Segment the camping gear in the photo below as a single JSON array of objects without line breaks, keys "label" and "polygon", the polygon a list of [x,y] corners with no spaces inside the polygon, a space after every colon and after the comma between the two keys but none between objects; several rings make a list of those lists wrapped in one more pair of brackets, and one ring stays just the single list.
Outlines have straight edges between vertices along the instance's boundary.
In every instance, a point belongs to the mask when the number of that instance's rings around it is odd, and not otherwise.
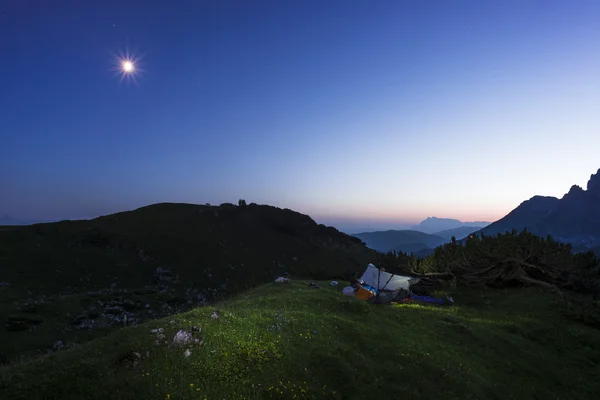
[{"label": "camping gear", "polygon": [[367,285],[380,291],[383,290],[393,291],[399,288],[409,290],[411,285],[419,282],[419,279],[406,276],[396,275],[381,271],[371,263],[369,263],[366,270],[363,274],[360,279],[364,282],[363,286]]},{"label": "camping gear", "polygon": [[[387,273],[383,269],[379,269],[370,263],[360,279],[351,281],[351,286],[344,288],[343,294],[351,296],[354,295],[357,299],[366,301],[372,304],[388,304],[394,302],[401,302],[403,303],[416,301],[443,305],[447,302],[442,298],[436,298],[426,295],[417,295],[411,291],[411,286],[420,282],[420,278],[415,278]],[[454,304],[454,300],[450,297],[446,297],[450,303]]]},{"label": "camping gear", "polygon": [[[446,304],[446,301],[442,298],[434,298],[430,296],[422,296],[411,294],[410,295],[406,297],[401,301],[404,303],[413,302],[417,301],[418,302],[422,302],[435,304],[444,305]],[[450,296],[446,296],[446,300],[452,304],[454,304],[454,299]]]},{"label": "camping gear", "polygon": [[411,295],[411,292],[402,288],[399,288],[393,291],[388,291],[380,292],[375,296],[367,300],[370,304],[388,304],[394,302],[401,302],[405,299]]},{"label": "camping gear", "polygon": [[354,287],[350,286],[348,286],[344,288],[342,292],[344,296],[345,295],[348,296],[353,296],[355,295],[355,291]]},{"label": "camping gear", "polygon": [[419,301],[436,304],[441,304],[441,305],[445,304],[445,303],[444,299],[438,298],[434,298],[430,296],[422,296],[414,295],[414,294],[410,296],[410,299],[415,301]]},{"label": "camping gear", "polygon": [[368,300],[374,296],[376,295],[373,291],[367,289],[360,285],[359,284],[355,293],[355,297],[360,300]]}]

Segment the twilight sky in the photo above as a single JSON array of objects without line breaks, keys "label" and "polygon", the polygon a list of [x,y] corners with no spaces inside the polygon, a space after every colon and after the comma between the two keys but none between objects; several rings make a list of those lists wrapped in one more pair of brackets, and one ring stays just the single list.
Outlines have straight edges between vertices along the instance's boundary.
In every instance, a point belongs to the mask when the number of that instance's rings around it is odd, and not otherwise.
[{"label": "twilight sky", "polygon": [[[535,194],[561,197],[574,183],[583,186],[600,165],[600,2],[596,0],[354,1],[350,0],[228,1],[80,1],[4,0],[0,5],[0,214],[25,219],[89,218],[159,202],[218,203],[240,199],[291,208],[338,227],[394,227],[432,216],[494,221]],[[137,62],[135,80],[116,73],[119,55],[127,53]]]}]

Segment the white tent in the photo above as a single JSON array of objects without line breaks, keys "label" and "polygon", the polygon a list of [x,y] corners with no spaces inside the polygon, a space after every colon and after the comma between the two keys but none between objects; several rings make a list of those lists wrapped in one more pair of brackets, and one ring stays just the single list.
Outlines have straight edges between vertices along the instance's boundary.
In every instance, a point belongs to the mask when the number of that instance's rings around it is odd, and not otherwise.
[{"label": "white tent", "polygon": [[391,274],[386,272],[381,271],[376,267],[370,263],[360,279],[368,285],[379,290],[388,290],[392,291],[401,288],[407,290],[409,290],[410,285],[417,283],[420,279],[404,276]]}]

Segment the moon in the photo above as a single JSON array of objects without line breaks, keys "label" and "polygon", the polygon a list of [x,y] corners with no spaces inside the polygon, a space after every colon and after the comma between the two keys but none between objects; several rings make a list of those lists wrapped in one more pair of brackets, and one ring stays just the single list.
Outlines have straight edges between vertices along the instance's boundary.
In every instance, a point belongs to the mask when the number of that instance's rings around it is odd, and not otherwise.
[{"label": "moon", "polygon": [[135,70],[135,64],[130,60],[123,60],[121,63],[121,68],[123,72],[129,74],[134,72]]}]

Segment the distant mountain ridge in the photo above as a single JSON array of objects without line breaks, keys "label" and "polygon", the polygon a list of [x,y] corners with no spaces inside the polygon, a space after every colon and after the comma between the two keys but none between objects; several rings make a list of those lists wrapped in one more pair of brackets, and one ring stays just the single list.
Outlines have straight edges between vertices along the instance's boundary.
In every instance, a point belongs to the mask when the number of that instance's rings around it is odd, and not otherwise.
[{"label": "distant mountain ridge", "polygon": [[474,232],[476,232],[485,226],[462,226],[460,227],[446,230],[434,233],[435,236],[438,236],[443,238],[449,240],[453,237],[458,240],[463,238],[469,235]]},{"label": "distant mountain ridge", "polygon": [[18,219],[14,218],[9,215],[0,216],[0,226],[20,226],[31,225],[39,223],[44,223],[59,222],[56,220],[32,220]]},{"label": "distant mountain ridge", "polygon": [[385,253],[389,251],[397,251],[409,253],[423,253],[447,242],[447,239],[439,236],[433,235],[418,231],[410,230],[386,230],[388,231],[365,232],[352,235],[366,243],[367,247]]},{"label": "distant mountain ridge", "polygon": [[478,234],[494,235],[515,229],[520,230],[525,229],[539,236],[545,236],[550,235],[558,241],[572,243],[574,250],[600,249],[600,168],[596,173],[592,174],[587,184],[587,191],[574,184],[561,199],[545,196],[535,196],[525,201],[501,219],[476,232]]},{"label": "distant mountain ridge", "polygon": [[491,222],[481,221],[467,222],[463,222],[457,219],[445,218],[432,217],[428,217],[418,225],[415,225],[410,229],[430,234],[435,234],[438,232],[464,227],[469,227],[482,228],[488,226]]}]

